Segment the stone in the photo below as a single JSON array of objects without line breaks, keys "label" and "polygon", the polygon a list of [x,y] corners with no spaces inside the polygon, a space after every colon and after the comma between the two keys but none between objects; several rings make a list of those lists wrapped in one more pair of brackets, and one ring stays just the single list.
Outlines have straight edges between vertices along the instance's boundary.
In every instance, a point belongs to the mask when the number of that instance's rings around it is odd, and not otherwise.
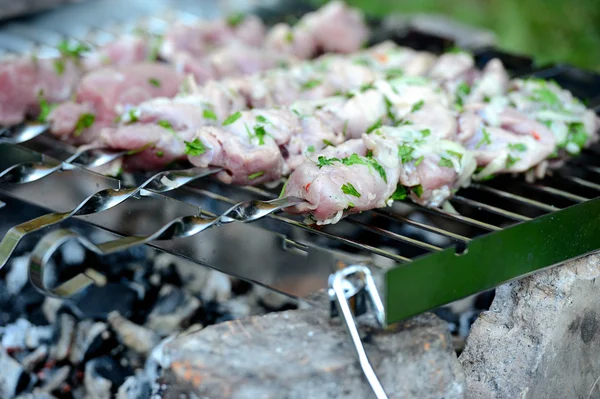
[{"label": "stone", "polygon": [[459,359],[466,375],[468,397],[479,398],[577,398],[600,399],[600,364],[598,358],[600,344],[600,256],[591,255],[533,275],[524,279],[498,287],[490,310],[482,313],[473,325],[464,350]]},{"label": "stone", "polygon": [[[208,327],[196,333],[179,336],[162,346],[164,375],[159,382],[165,385],[164,398],[176,398],[179,394],[192,393],[197,397],[226,398],[281,398],[282,391],[286,393],[285,398],[294,399],[306,398],[315,399],[365,399],[373,395],[359,366],[357,356],[345,327],[340,320],[331,320],[325,310],[309,309],[287,311],[226,322]],[[369,358],[390,398],[463,398],[464,378],[451,343],[451,339],[445,323],[432,314],[425,314],[382,330],[375,328],[372,317],[360,325]]]}]

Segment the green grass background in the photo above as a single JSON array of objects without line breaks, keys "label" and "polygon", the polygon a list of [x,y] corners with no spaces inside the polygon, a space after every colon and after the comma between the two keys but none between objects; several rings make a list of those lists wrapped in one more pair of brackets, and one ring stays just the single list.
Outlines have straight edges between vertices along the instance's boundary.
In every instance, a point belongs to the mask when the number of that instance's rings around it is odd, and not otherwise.
[{"label": "green grass background", "polygon": [[[344,0],[349,4],[357,7],[374,16],[383,16],[393,12],[410,13],[436,13],[446,15],[464,23],[489,29],[496,33],[499,47],[505,50],[526,54],[534,57],[538,63],[559,62],[572,64],[588,69],[600,71],[600,0],[576,0],[572,1],[546,0],[449,0],[441,1],[423,0]],[[314,0],[316,5],[326,3],[326,0]]]}]

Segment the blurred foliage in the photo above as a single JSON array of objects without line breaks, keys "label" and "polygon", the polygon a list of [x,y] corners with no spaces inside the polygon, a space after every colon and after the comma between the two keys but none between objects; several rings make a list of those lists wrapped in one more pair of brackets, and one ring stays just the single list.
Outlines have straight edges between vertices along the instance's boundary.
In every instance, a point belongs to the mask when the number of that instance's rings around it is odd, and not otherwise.
[{"label": "blurred foliage", "polygon": [[[559,62],[568,63],[589,69],[600,71],[600,0],[574,0],[570,1],[552,0],[447,0],[441,1],[425,0],[345,0],[349,4],[359,8],[371,15],[380,17],[393,13],[431,13],[442,14],[468,24],[492,30],[496,33],[499,47],[505,50],[529,55],[535,57],[537,63]],[[326,0],[314,0],[316,4],[324,4]]]}]

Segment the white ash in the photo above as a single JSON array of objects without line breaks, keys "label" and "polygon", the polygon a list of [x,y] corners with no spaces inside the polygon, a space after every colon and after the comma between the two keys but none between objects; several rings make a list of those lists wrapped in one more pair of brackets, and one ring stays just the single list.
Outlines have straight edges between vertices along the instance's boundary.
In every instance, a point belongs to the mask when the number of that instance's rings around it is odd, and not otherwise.
[{"label": "white ash", "polygon": [[112,382],[98,374],[96,370],[97,359],[93,359],[86,364],[84,378],[84,382],[86,393],[86,398],[93,399],[111,399],[111,394]]},{"label": "white ash", "polygon": [[75,336],[69,356],[69,359],[72,364],[79,364],[84,358],[86,352],[94,340],[98,337],[103,335],[107,330],[107,325],[102,322],[94,322],[90,320],[83,320],[77,324]]},{"label": "white ash", "polygon": [[118,390],[116,398],[119,399],[135,399],[146,398],[150,397],[150,395],[152,388],[152,381],[148,377],[142,370],[138,370],[134,376],[128,377]]},{"label": "white ash", "polygon": [[26,347],[25,342],[26,333],[28,329],[32,327],[31,323],[28,320],[20,318],[15,322],[10,324],[5,327],[0,327],[0,334],[2,335],[2,339],[0,342],[3,348],[22,349]]},{"label": "white ash", "polygon": [[25,344],[29,349],[33,349],[37,348],[41,344],[50,342],[53,337],[54,333],[54,328],[49,325],[47,326],[32,326],[27,329],[25,337]]},{"label": "white ash", "polygon": [[71,367],[67,365],[53,371],[51,376],[43,385],[40,389],[40,391],[49,393],[53,391],[58,389],[67,379],[71,371]]},{"label": "white ash", "polygon": [[158,270],[169,267],[172,263],[176,268],[183,281],[186,290],[194,294],[200,294],[205,301],[210,301],[223,302],[227,300],[231,297],[231,290],[232,286],[230,277],[225,274],[209,268],[203,267],[195,263],[179,257],[166,253],[160,253],[154,259],[154,268]]},{"label": "white ash", "polygon": [[49,350],[47,345],[39,345],[34,351],[27,355],[21,360],[21,364],[26,371],[31,372],[43,362],[44,362],[48,355]]},{"label": "white ash", "polygon": [[10,265],[10,269],[6,277],[7,288],[8,292],[12,295],[16,295],[21,292],[28,280],[28,267],[30,256],[28,255],[24,255],[22,256],[16,257],[11,261]]},{"label": "white ash", "polygon": [[42,310],[44,315],[49,322],[53,324],[56,322],[57,314],[58,310],[63,306],[64,301],[61,299],[50,297],[46,297],[42,305]]},{"label": "white ash", "polygon": [[51,350],[51,356],[58,361],[61,361],[66,359],[70,351],[76,326],[76,319],[68,313],[63,313],[58,317],[59,329],[59,335],[58,340]]},{"label": "white ash", "polygon": [[145,356],[149,354],[152,349],[160,342],[160,337],[155,332],[148,328],[136,324],[125,318],[115,311],[110,313],[108,316],[108,322],[111,327],[116,333],[119,340],[122,344],[131,349],[137,353]]},{"label": "white ash", "polygon": [[2,348],[0,348],[0,398],[10,398],[15,396],[20,378],[25,371],[19,363],[15,360]]},{"label": "white ash", "polygon": [[72,266],[81,264],[84,261],[86,253],[86,249],[78,242],[75,240],[70,240],[63,244],[60,248],[61,253],[63,261],[66,264]]},{"label": "white ash", "polygon": [[157,302],[148,317],[145,326],[155,331],[162,336],[166,336],[184,327],[186,322],[197,312],[201,305],[200,301],[188,293],[172,285],[164,285],[160,290]]}]

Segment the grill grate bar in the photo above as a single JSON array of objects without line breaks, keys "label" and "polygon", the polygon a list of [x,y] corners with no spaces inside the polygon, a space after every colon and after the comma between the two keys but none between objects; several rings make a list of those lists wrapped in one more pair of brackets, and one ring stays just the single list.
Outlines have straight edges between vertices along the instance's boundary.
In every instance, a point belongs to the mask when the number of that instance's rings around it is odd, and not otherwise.
[{"label": "grill grate bar", "polygon": [[509,199],[517,201],[524,204],[533,206],[548,212],[552,212],[562,209],[536,200],[531,199],[515,194],[491,187],[476,183],[471,185],[471,187],[481,191],[484,191],[496,195],[500,197]]},{"label": "grill grate bar", "polygon": [[590,182],[581,178],[573,176],[563,176],[564,179],[568,180],[585,187],[594,189],[595,190],[600,191],[600,185],[592,182]]},{"label": "grill grate bar", "polygon": [[414,246],[433,252],[442,250],[442,248],[421,241],[396,233],[377,227],[369,225],[359,221],[348,219],[351,224],[360,226],[365,229],[384,236],[413,245]]},{"label": "grill grate bar", "polygon": [[457,221],[489,231],[499,231],[503,229],[499,227],[491,224],[490,224],[465,216],[455,213],[436,208],[423,208],[423,210]]},{"label": "grill grate bar", "polygon": [[[300,222],[281,216],[274,214],[267,215],[267,217],[304,230],[313,233],[320,235],[326,238],[334,240],[353,247],[359,249],[385,257],[403,263],[411,262],[411,259],[403,256],[387,252],[378,248],[368,245],[346,238],[322,231]],[[188,187],[187,189],[205,196],[209,198],[217,200],[234,205],[236,201],[216,193],[203,189],[192,187]]]},{"label": "grill grate bar", "polygon": [[507,218],[517,221],[526,221],[531,220],[531,218],[509,211],[500,208],[478,201],[467,198],[458,195],[454,197],[453,196],[452,200],[478,209],[483,209]]},{"label": "grill grate bar", "polygon": [[467,237],[433,226],[418,222],[413,220],[394,213],[383,210],[377,210],[373,212],[380,215],[381,215],[391,220],[396,221],[410,225],[423,230],[441,235],[454,240],[466,243],[471,241],[471,239]]},{"label": "grill grate bar", "polygon": [[530,184],[532,185],[521,183],[521,185],[529,188],[533,188],[539,191],[548,193],[566,198],[575,202],[584,202],[589,200],[591,198],[588,198],[574,194],[552,187],[547,186],[542,184]]}]

